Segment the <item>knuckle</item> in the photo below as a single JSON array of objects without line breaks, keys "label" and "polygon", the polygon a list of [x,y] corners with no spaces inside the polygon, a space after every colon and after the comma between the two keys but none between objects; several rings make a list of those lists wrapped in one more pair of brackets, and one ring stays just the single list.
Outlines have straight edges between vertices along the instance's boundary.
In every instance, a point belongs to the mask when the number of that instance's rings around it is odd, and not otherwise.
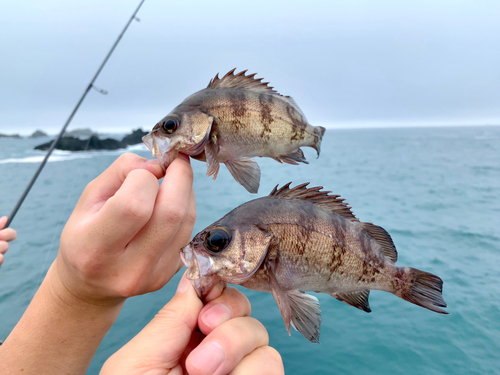
[{"label": "knuckle", "polygon": [[122,213],[126,218],[137,219],[141,221],[146,221],[151,217],[152,211],[150,207],[146,203],[141,200],[133,197],[126,201],[126,202],[122,207]]},{"label": "knuckle", "polygon": [[187,211],[186,206],[179,202],[171,202],[165,209],[165,216],[168,221],[175,224],[176,223],[183,221],[186,215]]},{"label": "knuckle", "polygon": [[227,287],[224,291],[222,296],[224,303],[225,303],[231,306],[231,310],[234,311],[237,316],[249,316],[251,313],[251,306],[250,302],[246,296],[240,291],[233,287]]},{"label": "knuckle", "polygon": [[136,154],[127,152],[121,155],[120,156],[117,160],[118,161],[121,163],[125,163],[126,164],[134,162],[140,160],[141,158],[137,155]]},{"label": "knuckle", "polygon": [[267,345],[269,341],[269,337],[267,331],[263,325],[257,319],[250,317],[238,317],[232,319],[225,324],[220,326],[221,330],[226,337],[231,338],[232,341],[237,342],[241,342],[241,340],[249,340],[249,333],[254,341],[258,342],[262,345]]}]

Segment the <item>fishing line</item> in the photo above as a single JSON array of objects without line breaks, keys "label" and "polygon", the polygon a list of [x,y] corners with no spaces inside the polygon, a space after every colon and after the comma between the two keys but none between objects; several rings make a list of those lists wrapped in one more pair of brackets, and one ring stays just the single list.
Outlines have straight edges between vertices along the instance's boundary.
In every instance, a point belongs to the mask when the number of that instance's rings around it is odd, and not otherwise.
[{"label": "fishing line", "polygon": [[140,20],[136,15],[145,0],[142,0],[126,24],[123,30],[120,34],[103,61],[89,84],[58,135],[51,145],[44,159],[37,170],[9,216],[5,228],[9,227],[15,216],[45,165],[52,152],[59,142],[71,121],[90,90],[94,89],[102,94],[107,94],[107,91],[93,85],[97,78],[113,52],[131,23],[135,19],[138,23]]},{"label": "fishing line", "polygon": [[[58,237],[59,231],[55,231],[47,251],[46,250],[46,255],[39,272],[38,276],[34,278],[35,282],[35,286],[32,295],[34,296],[38,288],[41,284],[46,273],[46,269],[49,262],[49,255],[51,254],[51,250],[54,249],[54,244]],[[60,211],[59,216],[59,220],[56,222],[60,222],[63,216],[67,211],[72,193],[75,189],[77,181],[77,179],[73,177],[72,185],[68,192],[64,206],[64,208]],[[91,134],[88,139],[86,146],[82,152],[87,152],[92,136]],[[79,176],[82,166],[79,162],[78,169],[75,174]]]}]

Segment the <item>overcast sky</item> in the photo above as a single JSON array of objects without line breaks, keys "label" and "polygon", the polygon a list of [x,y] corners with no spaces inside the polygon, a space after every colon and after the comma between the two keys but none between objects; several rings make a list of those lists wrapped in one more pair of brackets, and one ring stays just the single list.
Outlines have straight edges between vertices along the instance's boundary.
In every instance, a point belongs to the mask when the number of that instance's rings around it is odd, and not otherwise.
[{"label": "overcast sky", "polygon": [[[127,131],[139,127],[149,129],[187,96],[205,87],[217,72],[223,74],[235,67],[257,73],[283,94],[294,98],[313,125],[341,127],[415,125],[500,125],[500,0],[362,1],[351,0],[251,1],[172,1],[146,0],[138,15],[142,22],[134,21],[95,84],[109,91],[106,97],[92,90],[69,128],[90,127],[99,131]],[[28,134],[39,128],[54,133],[61,128],[113,43],[140,1],[136,0],[18,0],[0,2],[0,132]]]}]

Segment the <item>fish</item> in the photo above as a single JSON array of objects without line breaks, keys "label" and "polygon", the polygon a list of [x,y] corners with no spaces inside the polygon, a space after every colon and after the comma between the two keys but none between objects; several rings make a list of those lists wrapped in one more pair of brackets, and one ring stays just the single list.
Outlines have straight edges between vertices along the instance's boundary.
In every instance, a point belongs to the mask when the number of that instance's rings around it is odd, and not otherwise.
[{"label": "fish", "polygon": [[343,198],[319,187],[308,188],[309,182],[291,188],[289,183],[278,189],[278,184],[269,195],[244,203],[194,236],[191,242],[180,250],[180,256],[187,269],[187,275],[201,300],[207,295],[213,286],[220,282],[235,284],[257,291],[272,293],[281,313],[289,336],[291,326],[312,343],[319,342],[321,322],[321,309],[317,298],[304,292],[326,293],[340,301],[366,312],[371,312],[368,299],[370,290],[382,290],[437,313],[448,314],[443,308],[447,306],[442,296],[443,280],[437,276],[414,268],[396,266],[397,250],[389,233],[381,227],[358,219]]},{"label": "fish", "polygon": [[261,170],[253,157],[270,157],[281,163],[296,165],[300,162],[309,164],[300,147],[313,147],[316,151],[319,158],[322,138],[325,131],[324,127],[311,125],[292,97],[281,95],[260,78],[255,78],[256,73],[245,75],[247,69],[236,74],[234,68],[221,78],[217,75],[211,80],[206,88],[191,95],[154,126],[151,132],[143,137],[143,141],[161,165],[165,168],[176,158],[179,152],[186,154],[197,160],[205,161],[207,165],[207,176],[217,177],[220,167],[220,163],[224,163],[235,180],[251,193],[257,193],[260,185]]}]

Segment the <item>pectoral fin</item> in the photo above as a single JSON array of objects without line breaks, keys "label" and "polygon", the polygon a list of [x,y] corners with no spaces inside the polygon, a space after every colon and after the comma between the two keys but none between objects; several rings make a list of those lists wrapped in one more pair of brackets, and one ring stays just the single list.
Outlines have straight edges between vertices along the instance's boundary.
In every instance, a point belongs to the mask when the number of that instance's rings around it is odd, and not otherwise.
[{"label": "pectoral fin", "polygon": [[207,166],[207,176],[214,176],[213,179],[214,180],[216,179],[219,171],[220,165],[216,158],[218,153],[218,147],[216,143],[213,139],[209,139],[206,143],[204,147]]},{"label": "pectoral fin", "polygon": [[364,311],[369,313],[371,311],[368,300],[370,290],[366,289],[361,291],[348,293],[331,293],[330,295],[340,301]]},{"label": "pectoral fin", "polygon": [[[259,188],[261,175],[259,166],[253,159],[249,158],[243,158],[238,160],[230,160],[225,162],[226,166],[233,177],[236,181],[244,187],[248,192],[256,194]],[[208,155],[207,157],[207,163],[208,161]]]},{"label": "pectoral fin", "polygon": [[309,341],[315,343],[319,343],[320,330],[321,324],[321,309],[317,298],[307,294],[298,290],[287,291],[283,291],[279,285],[274,274],[272,262],[268,262],[267,269],[272,292],[280,310],[287,330],[290,336],[290,326],[301,333]]}]

